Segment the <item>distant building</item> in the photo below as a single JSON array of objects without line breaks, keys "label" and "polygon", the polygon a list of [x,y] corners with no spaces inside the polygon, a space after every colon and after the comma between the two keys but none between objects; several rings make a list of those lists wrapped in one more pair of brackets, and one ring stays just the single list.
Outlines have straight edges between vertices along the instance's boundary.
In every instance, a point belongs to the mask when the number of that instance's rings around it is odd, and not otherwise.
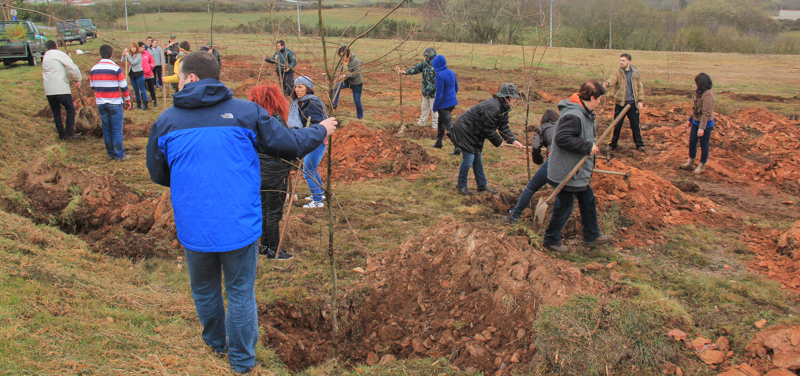
[{"label": "distant building", "polygon": [[775,18],[781,20],[787,19],[785,20],[796,20],[800,19],[800,10],[780,10],[778,16]]}]

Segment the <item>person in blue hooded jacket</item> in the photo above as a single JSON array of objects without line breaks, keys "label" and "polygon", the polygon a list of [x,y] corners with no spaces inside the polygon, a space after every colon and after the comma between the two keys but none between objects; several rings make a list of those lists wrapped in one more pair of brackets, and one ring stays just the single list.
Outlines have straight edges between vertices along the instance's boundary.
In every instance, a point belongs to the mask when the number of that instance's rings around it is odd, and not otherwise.
[{"label": "person in blue hooded jacket", "polygon": [[[180,91],[173,95],[173,106],[163,112],[152,126],[147,147],[147,165],[152,181],[170,188],[178,239],[183,246],[194,300],[199,319],[203,327],[202,338],[217,354],[227,353],[232,369],[240,373],[250,372],[255,366],[255,347],[258,340],[257,310],[254,286],[258,255],[257,242],[262,233],[259,153],[290,160],[315,150],[335,129],[336,124],[334,117],[300,130],[288,129],[256,103],[234,98],[232,92],[219,81],[220,68],[212,54],[197,52],[184,56],[178,70]],[[222,292],[223,274],[228,301],[227,316]]]},{"label": "person in blue hooded jacket", "polygon": [[[438,132],[434,148],[442,148],[442,139],[446,132],[449,134],[452,124],[451,112],[458,103],[456,95],[458,91],[458,84],[456,76],[454,72],[447,68],[446,59],[441,55],[437,55],[431,62],[436,73],[435,80],[435,96],[432,110],[438,113]],[[462,151],[456,146],[451,155],[459,155]]]}]

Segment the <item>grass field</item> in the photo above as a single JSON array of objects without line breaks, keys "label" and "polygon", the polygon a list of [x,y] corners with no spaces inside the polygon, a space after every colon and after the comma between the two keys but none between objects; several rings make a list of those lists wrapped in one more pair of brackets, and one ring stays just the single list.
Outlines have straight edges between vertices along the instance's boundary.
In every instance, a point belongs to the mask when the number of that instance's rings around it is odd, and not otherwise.
[{"label": "grass field", "polygon": [[[135,262],[92,253],[88,243],[53,227],[2,211],[0,221],[0,374],[191,374],[227,374],[227,364],[211,355],[202,343],[184,265],[176,258]],[[667,241],[654,247],[611,247],[559,256],[582,268],[590,262],[619,262],[623,286],[645,291],[638,299],[626,299],[623,288],[610,302],[620,322],[600,329],[595,340],[609,352],[618,350],[610,339],[646,338],[661,353],[671,353],[689,375],[717,374],[679,345],[665,342],[661,335],[669,325],[682,325],[707,337],[725,335],[734,342],[735,362],[747,361],[743,351],[758,319],[769,319],[769,325],[798,323],[797,296],[749,268],[754,256],[738,241],[736,230],[702,225],[671,226],[659,233]],[[482,205],[468,205],[452,192],[460,159],[446,155],[450,150],[432,150],[427,139],[411,140],[441,160],[436,169],[413,181],[398,177],[341,184],[336,191],[359,240],[354,240],[341,214],[336,214],[337,259],[343,291],[352,292],[365,278],[351,269],[366,264],[362,243],[374,256],[395,249],[404,240],[445,219],[497,224],[501,217]],[[6,205],[24,205],[26,198],[8,186],[7,181],[38,155],[50,152],[66,165],[102,176],[111,175],[143,194],[156,195],[165,189],[150,182],[144,159],[145,137],[124,140],[133,160],[123,164],[106,161],[101,138],[68,143],[56,141],[52,123],[33,115],[47,106],[41,83],[41,68],[18,64],[0,69],[0,189]],[[717,92],[770,95],[789,99],[798,95],[800,65],[795,56],[649,52],[631,51],[646,87],[691,91],[694,75],[702,71],[711,74]],[[368,127],[389,129],[400,122],[384,119],[402,107],[407,124],[418,115],[419,76],[404,78],[404,105],[399,106],[399,82],[392,67],[416,64],[428,43],[411,41],[402,50],[375,62],[397,43],[392,40],[361,40],[352,49],[367,66],[364,103]],[[462,84],[457,115],[488,96],[503,82],[522,83],[526,75],[520,46],[435,43]],[[326,256],[327,229],[322,212],[303,214],[309,217],[315,240],[302,249],[290,273],[272,268],[268,262],[260,262],[257,280],[257,300],[264,305],[280,300],[298,302],[329,293]],[[570,93],[585,79],[604,80],[616,67],[620,51],[538,47],[534,61],[543,61],[533,89],[554,93]],[[321,47],[317,39],[287,35],[220,35],[213,36],[223,55],[223,81],[232,89],[244,83],[233,79],[233,60],[259,67],[262,54],[271,52],[274,39],[283,38],[299,57],[302,73],[313,74],[320,70]],[[542,314],[540,345],[555,350],[572,348],[574,357],[592,359],[600,352],[570,346],[574,340],[562,328],[600,315],[597,297],[585,297]],[[147,15],[148,32],[140,15],[131,19],[131,32],[107,31],[101,37],[118,47],[152,34],[176,32],[196,49],[210,38],[203,25],[211,21],[198,13],[159,22],[156,15]],[[387,366],[343,368],[332,361],[302,372],[307,375],[387,375],[475,374],[462,370],[453,370],[445,359],[404,360]],[[519,192],[527,179],[524,157],[507,149],[487,146],[483,157],[492,186]],[[728,113],[745,106],[762,106],[788,116],[800,114],[799,101],[744,103],[719,95],[720,108]],[[265,363],[261,374],[291,374],[272,349],[257,346],[257,359]],[[766,213],[747,212],[744,219],[769,229],[784,230],[791,224],[785,217],[774,219]],[[99,59],[96,52],[102,42],[93,40],[81,47],[89,53],[73,57],[84,72]],[[615,375],[653,375],[661,371],[640,358],[639,368],[611,369]],[[135,125],[154,121],[163,107],[149,111],[129,111],[124,115]],[[627,224],[612,210],[600,215],[605,230],[618,231]],[[345,124],[354,118],[347,92],[336,115]],[[222,15],[214,21],[236,23],[264,17],[260,14]],[[666,94],[644,100],[683,104],[689,100],[680,94]],[[335,9],[337,22],[358,18],[359,9]],[[520,135],[525,113],[516,109],[511,116],[512,129]],[[553,104],[536,101],[532,106],[533,120]],[[540,374],[572,374],[570,369],[545,367]],[[605,271],[586,273],[610,285],[614,283]],[[270,67],[263,67],[262,83],[276,81]],[[742,201],[748,201],[747,189],[741,189]],[[542,241],[540,235],[530,234],[534,243]],[[320,89],[325,87],[321,75],[316,76]],[[525,49],[528,60],[535,49]]]}]

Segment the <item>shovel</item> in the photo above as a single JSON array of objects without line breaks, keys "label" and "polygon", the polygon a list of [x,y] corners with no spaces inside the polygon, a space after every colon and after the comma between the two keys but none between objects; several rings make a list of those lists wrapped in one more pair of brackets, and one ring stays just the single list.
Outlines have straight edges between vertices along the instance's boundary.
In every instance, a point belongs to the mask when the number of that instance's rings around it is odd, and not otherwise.
[{"label": "shovel", "polygon": [[[543,226],[546,212],[550,204],[552,204],[556,197],[561,191],[565,185],[576,173],[590,156],[591,155],[586,155],[575,166],[549,196],[545,199],[540,198],[535,211],[533,226],[536,233]],[[596,141],[595,145],[601,145],[614,127],[622,120],[629,109],[631,105],[626,105],[601,136]]]}]

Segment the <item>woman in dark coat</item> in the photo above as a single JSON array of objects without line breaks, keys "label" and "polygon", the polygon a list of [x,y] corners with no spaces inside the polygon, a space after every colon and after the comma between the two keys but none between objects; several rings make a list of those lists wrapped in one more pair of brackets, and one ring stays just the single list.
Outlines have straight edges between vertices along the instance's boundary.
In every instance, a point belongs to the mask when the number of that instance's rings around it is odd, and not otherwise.
[{"label": "woman in dark coat", "polygon": [[[286,198],[287,184],[291,168],[290,164],[275,157],[259,153],[261,177],[262,236],[258,253],[274,259],[279,243],[279,224],[282,218],[284,203]],[[288,116],[289,105],[282,92],[281,88],[276,85],[260,85],[249,89],[248,94],[249,100],[255,102],[265,109],[285,127]],[[278,260],[292,259],[294,255],[286,253],[282,248],[278,253]]]},{"label": "woman in dark coat", "polygon": [[472,194],[467,187],[468,174],[471,167],[474,171],[478,192],[484,192],[495,193],[492,189],[488,187],[482,164],[482,152],[484,141],[488,139],[495,147],[499,147],[504,141],[520,149],[524,149],[524,145],[519,142],[508,126],[509,113],[519,96],[516,86],[506,82],[500,88],[498,93],[474,106],[468,110],[458,118],[450,133],[450,137],[455,146],[462,150],[462,161],[459,172],[457,187],[461,194],[468,195]]}]

